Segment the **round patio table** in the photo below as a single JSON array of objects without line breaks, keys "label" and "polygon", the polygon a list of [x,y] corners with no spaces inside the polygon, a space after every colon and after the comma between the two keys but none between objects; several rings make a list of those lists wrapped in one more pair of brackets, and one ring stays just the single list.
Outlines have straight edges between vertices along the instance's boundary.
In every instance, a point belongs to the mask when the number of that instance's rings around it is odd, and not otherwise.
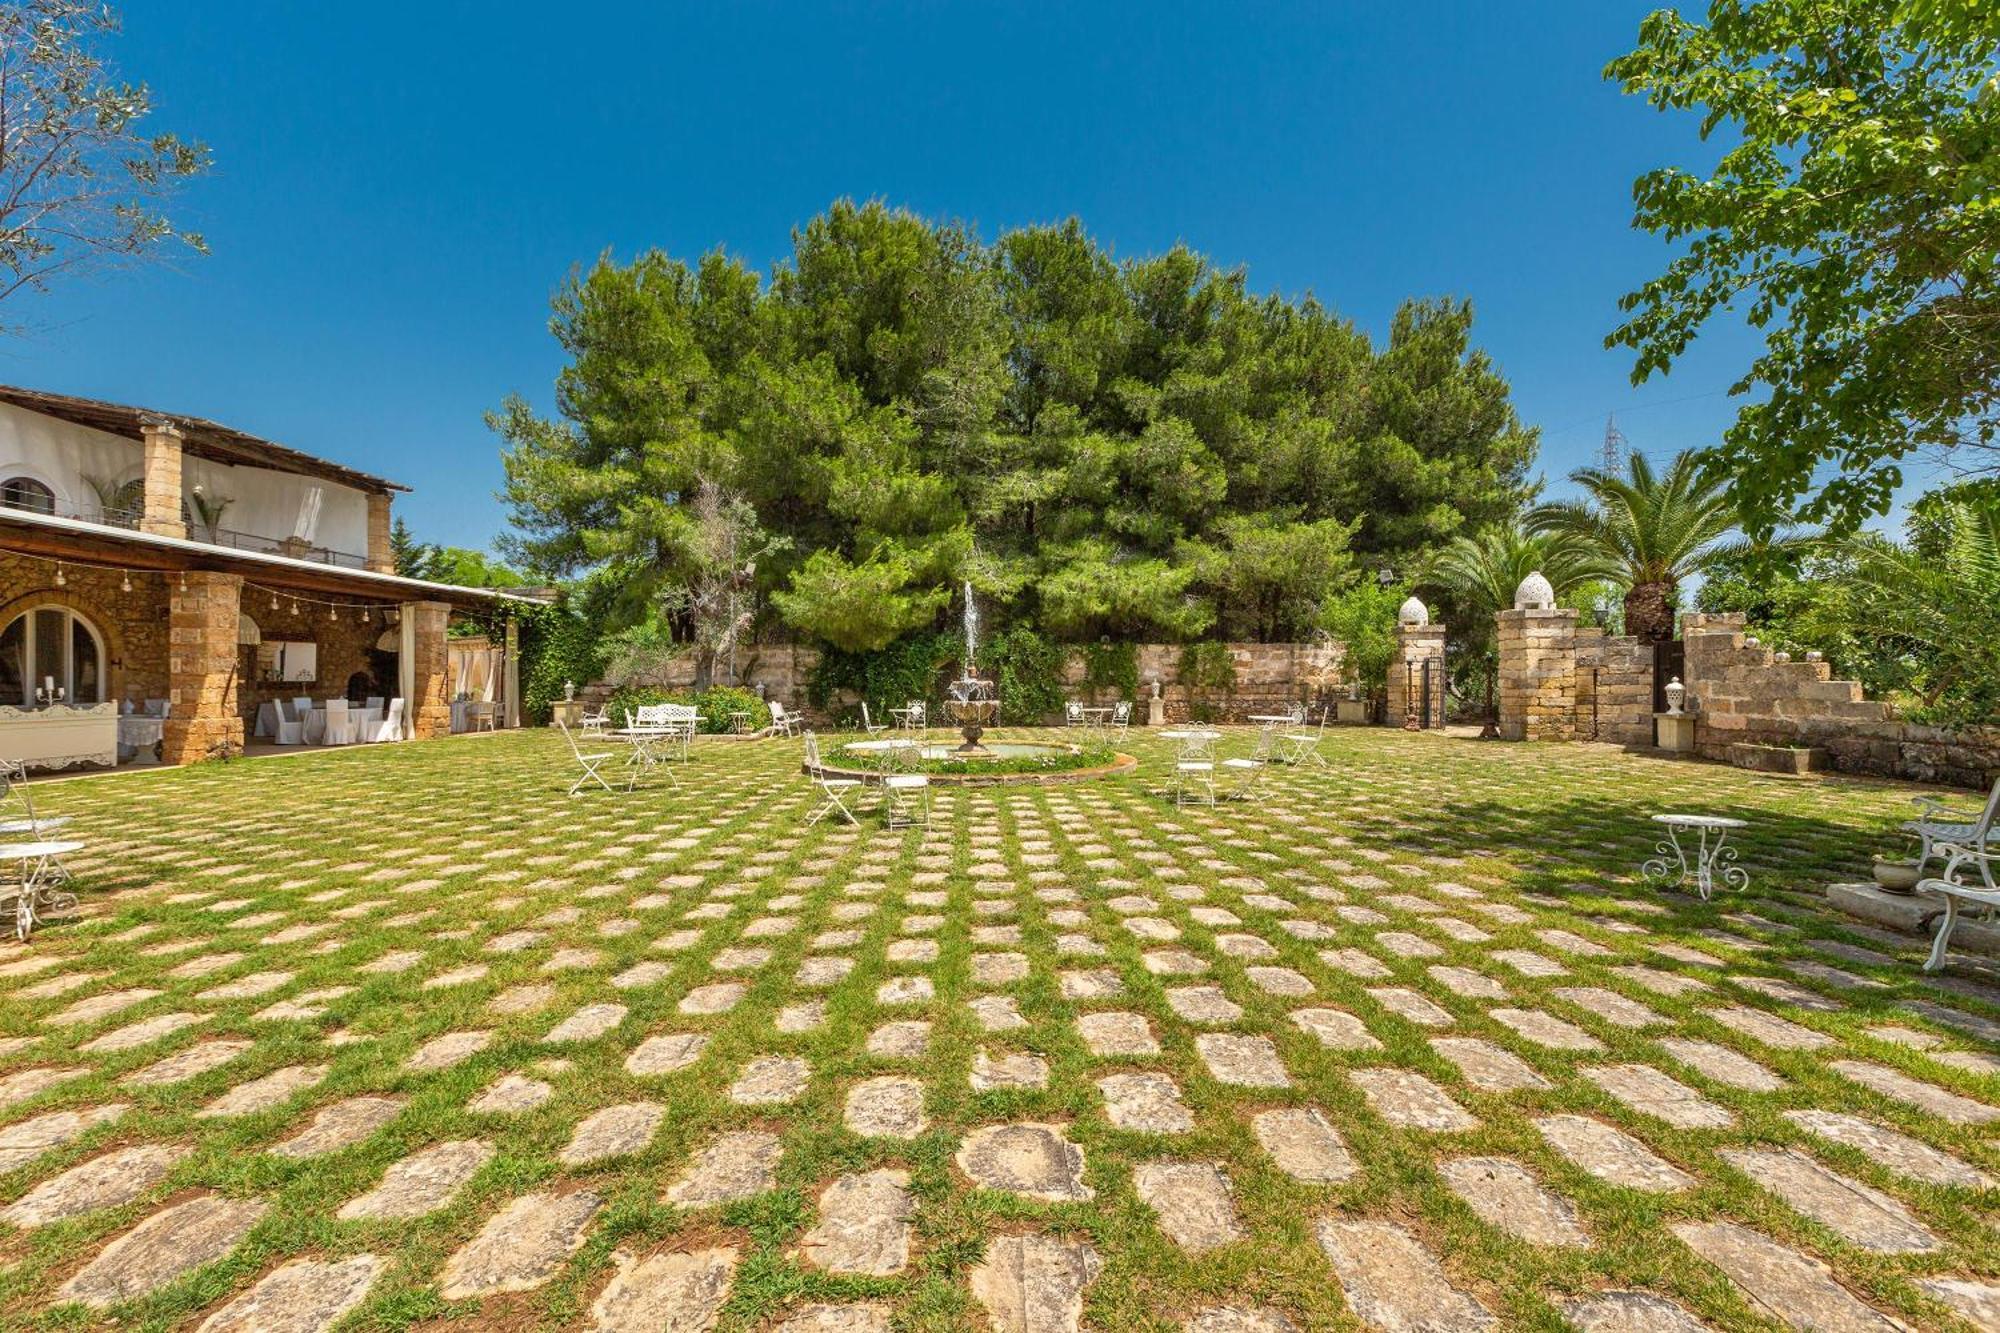
[{"label": "round patio table", "polygon": [[66,877],[61,868],[60,858],[84,849],[80,841],[46,840],[35,842],[0,844],[0,862],[18,862],[20,878],[10,890],[15,899],[15,927],[18,940],[25,942],[39,922],[51,916],[75,912],[77,904],[75,895],[55,890],[50,886]]},{"label": "round patio table", "polygon": [[859,741],[850,743],[844,748],[868,756],[878,756],[877,765],[886,772],[892,759],[896,757],[898,751],[921,750],[922,742],[912,738],[891,738]]},{"label": "round patio table", "polygon": [[[1701,900],[1709,901],[1718,877],[1725,887],[1741,891],[1748,886],[1748,873],[1736,863],[1737,849],[1725,845],[1729,832],[1747,827],[1746,821],[1728,817],[1694,814],[1655,814],[1651,820],[1665,826],[1667,841],[1656,844],[1656,857],[1642,864],[1642,874],[1655,882],[1671,886],[1684,884],[1692,877]],[[1683,833],[1696,839],[1693,848],[1682,844]]]}]

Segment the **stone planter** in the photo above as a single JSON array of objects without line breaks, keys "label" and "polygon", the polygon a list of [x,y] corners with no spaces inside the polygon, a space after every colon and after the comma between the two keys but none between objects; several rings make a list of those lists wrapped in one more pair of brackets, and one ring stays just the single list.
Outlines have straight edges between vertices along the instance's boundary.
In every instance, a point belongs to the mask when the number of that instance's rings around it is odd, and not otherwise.
[{"label": "stone planter", "polygon": [[1830,768],[1827,751],[1819,747],[1792,747],[1741,742],[1729,745],[1727,753],[1729,762],[1733,765],[1747,770],[1787,776],[1801,776]]},{"label": "stone planter", "polygon": [[1366,724],[1370,721],[1369,702],[1365,700],[1351,699],[1335,700],[1335,722],[1341,724]]}]

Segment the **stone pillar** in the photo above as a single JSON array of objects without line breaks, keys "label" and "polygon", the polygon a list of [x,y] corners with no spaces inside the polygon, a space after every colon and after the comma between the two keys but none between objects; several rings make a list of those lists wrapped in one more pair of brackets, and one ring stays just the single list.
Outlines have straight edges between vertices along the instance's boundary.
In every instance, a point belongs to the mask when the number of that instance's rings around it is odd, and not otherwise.
[{"label": "stone pillar", "polygon": [[504,681],[505,703],[505,725],[509,728],[519,728],[524,724],[520,694],[520,639],[518,621],[511,615],[506,622],[505,635],[505,664]]},{"label": "stone pillar", "polygon": [[1499,612],[1496,617],[1498,644],[1498,707],[1500,736],[1506,740],[1575,739],[1577,611],[1550,607],[1523,607]]},{"label": "stone pillar", "polygon": [[367,495],[367,540],[366,569],[380,573],[396,573],[390,538],[392,524],[391,513],[392,497],[387,492]]},{"label": "stone pillar", "polygon": [[162,418],[142,421],[143,469],[142,475],[143,505],[139,526],[142,533],[187,538],[187,527],[182,517],[182,433],[176,425]]},{"label": "stone pillar", "polygon": [[[1398,650],[1387,671],[1387,725],[1400,728],[1411,716],[1421,727],[1443,727],[1445,718],[1445,690],[1444,661],[1446,646],[1446,631],[1443,625],[1404,622],[1398,624]],[[1430,672],[1430,695],[1427,706],[1424,694],[1425,671]]]},{"label": "stone pillar", "polygon": [[450,703],[446,630],[451,610],[449,604],[427,601],[402,604],[401,614],[410,628],[403,641],[409,645],[411,694],[405,705],[411,719],[411,734],[420,740],[450,734]]},{"label": "stone pillar", "polygon": [[225,747],[240,751],[244,738],[243,718],[238,710],[238,633],[242,583],[240,575],[191,571],[183,576],[164,574],[170,592],[168,666],[170,710],[163,728],[163,761],[172,764],[194,762],[216,756]]}]

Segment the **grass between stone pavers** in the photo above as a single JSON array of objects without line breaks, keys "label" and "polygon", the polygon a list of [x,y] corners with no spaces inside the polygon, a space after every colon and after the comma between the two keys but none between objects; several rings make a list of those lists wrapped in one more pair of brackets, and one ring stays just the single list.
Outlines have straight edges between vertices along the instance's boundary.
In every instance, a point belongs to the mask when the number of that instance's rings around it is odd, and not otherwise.
[{"label": "grass between stone pavers", "polygon": [[[0,977],[0,1036],[32,1039],[0,1056],[0,1077],[47,1066],[83,1072],[0,1110],[0,1131],[51,1112],[129,1101],[127,1114],[0,1174],[0,1206],[114,1147],[183,1144],[190,1152],[138,1199],[29,1231],[0,1225],[0,1326],[188,1328],[294,1258],[378,1254],[386,1268],[341,1327],[585,1326],[614,1254],[732,1244],[741,1255],[719,1327],[754,1330],[812,1302],[879,1300],[910,1330],[984,1327],[966,1278],[993,1236],[1032,1231],[1088,1241],[1103,1264],[1086,1293],[1086,1325],[1167,1330],[1212,1304],[1262,1304],[1306,1328],[1359,1328],[1313,1232],[1321,1217],[1388,1219],[1409,1228],[1507,1327],[1562,1328],[1561,1301],[1612,1287],[1652,1290],[1725,1328],[1776,1326],[1668,1228],[1683,1219],[1729,1218],[1827,1263],[1851,1292],[1920,1327],[1955,1326],[1913,1278],[2000,1274],[1991,1190],[1925,1184],[1801,1129],[1783,1111],[1816,1108],[1859,1114],[1998,1173],[1986,1134],[1869,1091],[1829,1066],[1864,1059],[1974,1099],[2000,1100],[1994,1077],[1938,1061],[1937,1053],[1994,1049],[1909,1002],[2000,1019],[1996,996],[1965,976],[1941,984],[1917,976],[1914,950],[1820,915],[1813,899],[1828,879],[1859,876],[1907,808],[1907,787],[1844,779],[1798,782],[1577,746],[1513,746],[1361,730],[1326,734],[1326,767],[1275,772],[1257,801],[1176,809],[1162,795],[1170,751],[1136,731],[1137,773],[1068,788],[939,789],[933,829],[886,832],[869,800],[861,827],[802,824],[811,803],[793,742],[700,745],[675,787],[564,799],[570,772],[558,738],[523,734],[63,782],[38,789],[38,809],[73,815],[89,917],[0,957],[60,956],[54,969]],[[107,1313],[50,1300],[113,1239],[173,1201],[209,1192],[267,1201],[271,1209],[228,1255]],[[605,1198],[577,1253],[533,1291],[450,1303],[437,1294],[440,1269],[507,1202],[533,1190],[589,1189]],[[1787,1206],[1719,1154],[1745,1146],[1790,1146],[1904,1204],[1938,1239],[1930,1254],[1873,1254]],[[796,1252],[830,1180],[881,1165],[908,1169],[916,1205],[913,1263],[896,1277],[839,1276],[810,1268]],[[953,1160],[967,1130],[1025,1120],[1058,1124],[1083,1151],[1090,1202],[1049,1204],[972,1186]],[[1677,808],[1740,816],[1751,891],[1706,905],[1644,886],[1636,871],[1658,840],[1647,815]],[[1592,1249],[1534,1246],[1480,1220],[1437,1171],[1441,1159],[1511,1158],[1574,1208]],[[1165,1235],[1132,1180],[1147,1161],[1214,1162],[1227,1174],[1246,1239],[1191,1256]],[[438,1212],[405,1221],[339,1221],[334,1214],[412,1151],[464,1138],[493,1144],[494,1157]],[[1616,1126],[1695,1178],[1694,1189],[1660,1196],[1603,1183],[1553,1150],[1531,1122],[1549,1114],[1584,1114]],[[783,1137],[776,1189],[721,1208],[677,1209],[662,1193],[716,1133],[745,1128]],[[1319,1106],[1361,1166],[1345,1184],[1302,1184],[1277,1167],[1250,1128],[1259,1110]],[[1732,1114],[1729,1128],[1676,1129],[1609,1096],[1580,1071],[1625,1063],[1652,1065]],[[1381,1066],[1420,1072],[1480,1122],[1459,1134],[1399,1128],[1374,1111],[1348,1072]],[[901,1073],[923,1080],[928,1128],[913,1141],[860,1137],[842,1123],[846,1092],[865,1077]],[[1169,1074],[1196,1119],[1190,1134],[1148,1134],[1111,1127],[1097,1079],[1140,1070]],[[407,1098],[397,1117],[355,1145],[300,1161],[267,1152],[327,1106],[363,1093]],[[578,1121],[605,1107],[643,1100],[665,1113],[641,1151],[585,1167],[558,1160]],[[1242,1088],[1213,1078],[1194,1041],[1209,1030],[1268,1036],[1290,1076],[1289,1088]],[[1482,1093],[1429,1044],[1432,1036],[1481,1037],[1521,1059],[1549,1089]],[[1776,1092],[1745,1092],[1681,1063],[1658,1038],[1696,1038],[1741,1053],[1785,1081]],[[755,1056],[803,1056],[812,1079],[792,1104],[739,1107],[726,1090]],[[1101,1009],[1143,1013],[1162,1045],[1158,1056],[1093,1058],[1074,1018]],[[196,1114],[231,1088],[299,1064],[326,1076],[265,1110],[226,1119]],[[120,1080],[195,1042],[249,1040],[233,1061],[178,1084],[132,1088]],[[1835,1040],[1824,1050],[1777,1050],[1715,1020],[1730,1005],[1778,1014]],[[1040,1054],[1048,1085],[973,1092],[968,1079],[979,1051]],[[1602,1050],[1549,1050],[1490,1017],[1501,1007],[1543,1011],[1590,1033]],[[624,1061],[648,1035],[708,1033],[700,1058],[668,1076],[633,1075]],[[1355,1014],[1382,1049],[1329,1049],[1287,1017],[1308,1005]],[[549,1083],[549,1100],[517,1116],[478,1114],[466,1104],[514,1071]],[[202,1021],[160,1040],[108,1055],[78,1049],[108,1031],[177,1011]],[[463,1064],[420,1074],[403,1063],[433,1037],[472,1030],[493,1036]],[[1632,1030],[1555,991],[1600,986],[1649,1007],[1662,1022]],[[1243,1017],[1214,1026],[1180,1019],[1168,989],[1218,985]],[[897,1018],[934,1023],[921,1059],[870,1055],[869,1033]],[[582,1005],[628,1009],[602,1037],[558,1046],[541,1038]],[[70,1029],[47,1022],[81,1000],[144,988],[162,993]],[[1505,988],[1505,1001],[1462,997],[1438,982],[1431,966],[1469,968]],[[687,992],[722,979],[749,985],[727,1013],[681,1013]],[[1413,990],[1450,1016],[1448,1027],[1412,1023],[1369,991]],[[965,1001],[1011,994],[1027,1026],[987,1033]],[[1290,967],[1313,984],[1310,998],[1271,995],[1250,980],[1253,965]],[[1065,1000],[1064,972],[1114,970],[1122,995]],[[1025,980],[978,985],[975,953],[1026,954]],[[794,981],[805,958],[851,957],[853,971],[825,989]],[[1666,996],[1611,968],[1636,964],[1707,987]],[[339,987],[311,1019],[259,1018],[273,1003]],[[1156,976],[1145,955],[1168,948],[1196,954],[1204,975]],[[878,984],[927,975],[934,999],[878,1005]],[[824,1026],[779,1033],[779,1010],[821,997]],[[1361,978],[1321,960],[1342,947],[1367,953],[1389,975]],[[494,1013],[489,1002],[527,985],[550,988],[531,1012]],[[259,972],[289,974],[258,995],[202,997]],[[892,940],[935,938],[936,961],[891,961]],[[620,989],[610,979],[649,960],[671,968],[660,980]],[[1565,973],[1527,976],[1496,955],[1539,954]],[[1126,915],[1165,919],[1179,939],[1141,939]],[[1244,960],[1217,939],[1255,935],[1274,956]],[[1088,935],[1102,956],[1061,955],[1058,935]],[[1930,1052],[1870,1032],[1887,1026],[1927,1034]],[[746,938],[750,922],[796,917],[795,929]],[[1773,978],[1801,989],[1784,999],[1737,983]],[[1019,942],[975,943],[975,929],[1011,925]],[[742,948],[769,949],[769,961],[714,967]],[[859,941],[815,950],[821,932],[849,929]],[[1281,924],[1301,919],[1332,933],[1304,940]],[[1237,922],[1204,925],[1195,908],[1226,908]],[[687,929],[699,935],[675,952],[655,944]],[[407,971],[361,970],[407,952]],[[517,953],[487,947],[525,930]],[[1572,935],[1611,952],[1578,956]]]}]

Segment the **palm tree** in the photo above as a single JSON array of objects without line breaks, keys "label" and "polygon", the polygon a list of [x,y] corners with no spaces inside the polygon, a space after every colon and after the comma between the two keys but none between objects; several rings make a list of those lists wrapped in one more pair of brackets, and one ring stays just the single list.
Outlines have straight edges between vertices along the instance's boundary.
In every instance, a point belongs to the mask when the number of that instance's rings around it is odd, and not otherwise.
[{"label": "palm tree", "polygon": [[1418,577],[1419,584],[1444,589],[1461,609],[1473,615],[1476,628],[1465,637],[1482,639],[1494,613],[1511,608],[1519,585],[1533,572],[1542,572],[1560,597],[1589,582],[1616,577],[1616,567],[1591,543],[1572,534],[1528,531],[1515,521],[1470,536],[1460,535],[1433,557]]},{"label": "palm tree", "polygon": [[1736,537],[1737,517],[1721,481],[1703,475],[1698,453],[1684,450],[1658,475],[1642,454],[1632,453],[1627,477],[1591,467],[1571,473],[1571,481],[1586,492],[1587,499],[1544,503],[1528,513],[1529,532],[1571,538],[1591,545],[1616,568],[1615,578],[1626,586],[1625,631],[1646,640],[1666,640],[1673,636],[1673,604],[1678,584],[1723,557],[1742,555],[1750,544]]},{"label": "palm tree", "polygon": [[1848,580],[1853,596],[1844,609],[1851,632],[1900,642],[1917,664],[1916,685],[1925,714],[1949,725],[1989,725],[2000,716],[2000,678],[1992,668],[1994,644],[2000,641],[2000,505],[1983,507],[1951,501],[1940,507],[1944,523],[1940,541],[1903,546],[1871,533],[1858,535],[1847,544],[1854,563]]}]

